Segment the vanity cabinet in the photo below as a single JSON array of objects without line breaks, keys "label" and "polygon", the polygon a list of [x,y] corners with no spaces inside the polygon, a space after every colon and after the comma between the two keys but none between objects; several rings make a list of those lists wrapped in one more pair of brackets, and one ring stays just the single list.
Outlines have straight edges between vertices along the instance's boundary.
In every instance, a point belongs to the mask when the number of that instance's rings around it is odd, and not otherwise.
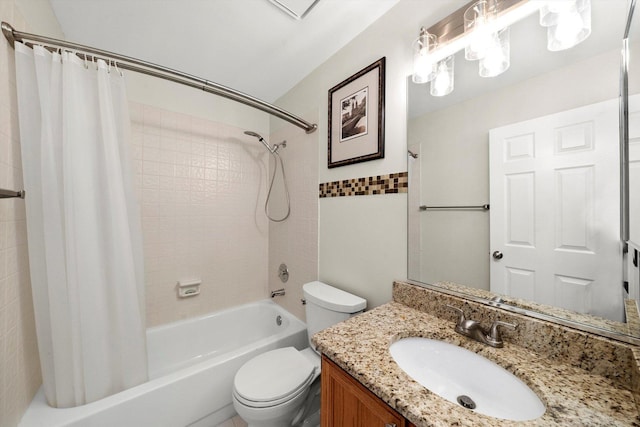
[{"label": "vanity cabinet", "polygon": [[321,391],[321,427],[416,427],[401,415],[329,359],[323,354],[322,358]]}]

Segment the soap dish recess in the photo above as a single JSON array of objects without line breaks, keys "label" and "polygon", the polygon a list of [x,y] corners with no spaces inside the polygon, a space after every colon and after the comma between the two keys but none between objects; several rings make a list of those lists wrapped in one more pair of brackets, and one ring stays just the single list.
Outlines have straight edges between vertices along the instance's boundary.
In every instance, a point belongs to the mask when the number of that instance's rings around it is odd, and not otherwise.
[{"label": "soap dish recess", "polygon": [[185,298],[195,296],[199,294],[200,292],[201,279],[194,279],[192,280],[182,280],[177,282],[178,296],[181,298]]}]

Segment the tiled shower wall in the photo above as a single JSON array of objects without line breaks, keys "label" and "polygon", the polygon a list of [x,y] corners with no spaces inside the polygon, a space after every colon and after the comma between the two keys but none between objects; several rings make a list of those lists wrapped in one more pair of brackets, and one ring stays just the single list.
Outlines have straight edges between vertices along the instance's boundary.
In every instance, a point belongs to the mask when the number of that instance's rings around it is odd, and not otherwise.
[{"label": "tiled shower wall", "polygon": [[[287,126],[269,136],[272,143],[279,143],[286,139],[288,145],[279,151],[284,163],[291,202],[291,214],[284,222],[269,222],[269,288],[273,290],[284,288],[286,292],[285,296],[275,298],[276,302],[301,319],[305,320],[304,307],[300,301],[303,297],[302,284],[318,279],[318,147],[319,131],[308,135],[304,131],[292,126]],[[285,284],[278,278],[278,268],[281,263],[286,263],[289,271],[289,279]],[[309,122],[318,123],[318,112],[304,116]],[[274,203],[282,204],[282,198],[273,197]],[[277,181],[273,186],[280,189],[281,182]],[[283,211],[274,209],[276,213]],[[271,160],[271,167],[275,164]]]},{"label": "tiled shower wall", "polygon": [[[41,383],[41,378],[32,301],[26,238],[26,218],[24,201],[19,199],[0,199],[0,426],[16,426]],[[14,52],[6,41],[0,39],[0,188],[15,190],[22,190],[22,176],[19,133],[18,127]],[[0,0],[0,18],[11,23],[18,29],[26,29],[24,19],[15,7],[13,1]]]},{"label": "tiled shower wall", "polygon": [[[141,204],[145,267],[147,326],[153,326],[264,298],[267,294],[268,223],[262,209],[266,195],[268,152],[254,139],[243,134],[243,129],[131,102],[130,106],[136,190]],[[178,280],[202,279],[200,295],[183,299],[177,297],[176,285]]]}]

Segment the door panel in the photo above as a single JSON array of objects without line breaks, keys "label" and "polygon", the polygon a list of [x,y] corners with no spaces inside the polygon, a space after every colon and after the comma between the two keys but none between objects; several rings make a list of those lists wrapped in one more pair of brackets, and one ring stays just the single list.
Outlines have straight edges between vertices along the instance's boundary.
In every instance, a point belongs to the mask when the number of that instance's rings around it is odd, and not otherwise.
[{"label": "door panel", "polygon": [[619,163],[617,101],[608,101],[490,130],[490,229],[491,252],[500,251],[504,254],[502,259],[491,258],[491,288],[494,292],[622,321],[622,256],[619,235]]}]

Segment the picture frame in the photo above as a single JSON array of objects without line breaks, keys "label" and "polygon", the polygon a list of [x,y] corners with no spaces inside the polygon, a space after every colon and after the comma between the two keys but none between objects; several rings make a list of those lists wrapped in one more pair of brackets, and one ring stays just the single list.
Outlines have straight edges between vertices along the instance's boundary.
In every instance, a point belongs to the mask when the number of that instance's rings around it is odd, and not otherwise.
[{"label": "picture frame", "polygon": [[382,58],[361,70],[329,90],[328,95],[328,168],[339,167],[372,160],[384,158],[384,144],[385,64],[386,58]]}]

